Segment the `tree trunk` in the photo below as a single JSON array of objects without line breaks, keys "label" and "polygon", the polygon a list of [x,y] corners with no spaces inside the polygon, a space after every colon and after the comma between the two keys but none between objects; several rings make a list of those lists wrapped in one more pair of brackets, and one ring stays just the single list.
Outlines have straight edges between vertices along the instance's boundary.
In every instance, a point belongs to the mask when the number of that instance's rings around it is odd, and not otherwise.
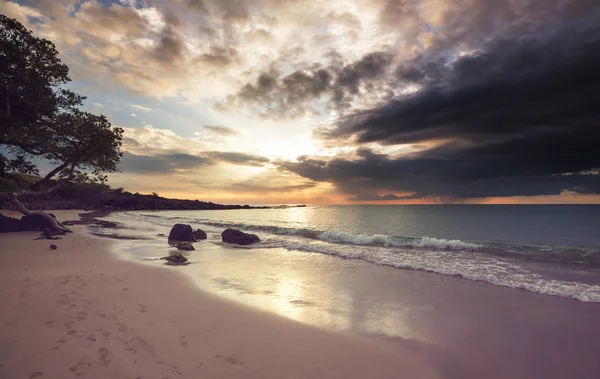
[{"label": "tree trunk", "polygon": [[54,231],[69,233],[73,231],[65,227],[61,226],[55,218],[46,213],[42,211],[32,211],[28,209],[17,199],[15,195],[9,193],[7,199],[18,211],[27,216],[38,215],[42,216],[48,223],[52,227],[48,229]]},{"label": "tree trunk", "polygon": [[71,163],[63,163],[63,164],[57,167],[48,173],[42,180],[38,182],[33,186],[34,190],[37,189],[41,188],[41,186],[49,182],[50,179],[69,165]]},{"label": "tree trunk", "polygon": [[[0,194],[0,201],[6,201],[12,204],[14,208],[20,212],[24,215],[28,216],[37,215],[41,216],[47,221],[50,226],[50,230],[58,232],[62,232],[69,233],[73,231],[63,226],[59,225],[58,221],[53,217],[46,213],[42,211],[33,211],[26,208],[23,203],[20,202],[15,194],[11,193]],[[22,194],[32,196],[37,196],[50,193],[61,187],[62,182],[58,184],[51,188],[43,191],[23,191]]]}]

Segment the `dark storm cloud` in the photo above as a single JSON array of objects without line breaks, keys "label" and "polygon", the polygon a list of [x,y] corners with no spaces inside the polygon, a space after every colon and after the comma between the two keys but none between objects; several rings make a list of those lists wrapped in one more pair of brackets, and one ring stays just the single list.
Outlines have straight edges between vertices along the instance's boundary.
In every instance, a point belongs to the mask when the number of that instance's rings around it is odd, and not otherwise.
[{"label": "dark storm cloud", "polygon": [[[402,199],[437,197],[450,199],[513,196],[558,195],[564,190],[584,194],[600,194],[600,175],[584,174],[600,168],[600,96],[600,22],[600,12],[590,2],[572,1],[566,5],[574,11],[571,15],[557,14],[554,24],[547,27],[537,26],[529,33],[494,38],[467,55],[441,57],[435,54],[423,54],[408,62],[403,62],[394,70],[399,87],[416,85],[420,89],[412,94],[399,96],[378,107],[349,114],[330,127],[316,133],[334,145],[363,144],[396,145],[417,143],[436,147],[399,157],[376,154],[366,149],[358,149],[356,159],[335,159],[328,161],[302,157],[296,162],[278,162],[280,169],[295,173],[308,179],[333,183],[341,192],[354,195],[351,200],[384,200],[378,195],[381,191],[411,193]],[[505,8],[498,16],[514,14],[513,10]],[[507,5],[494,3],[497,8]]]},{"label": "dark storm cloud", "polygon": [[302,115],[314,110],[310,105],[311,102],[327,95],[337,107],[347,107],[351,99],[359,95],[361,85],[367,84],[383,75],[390,66],[393,56],[384,52],[376,52],[368,54],[356,61],[345,65],[336,62],[327,67],[316,66],[310,69],[296,71],[282,78],[277,71],[266,72],[259,75],[255,83],[246,84],[235,96],[229,98],[230,103],[244,104],[259,107],[262,115],[269,118],[293,117]]},{"label": "dark storm cloud", "polygon": [[239,182],[231,184],[231,188],[242,190],[250,192],[262,193],[266,192],[270,193],[277,192],[287,192],[305,190],[313,188],[316,186],[316,183],[310,183],[291,185],[275,185],[263,182],[264,183],[257,183],[254,181],[247,181],[243,182]]},{"label": "dark storm cloud", "polygon": [[224,126],[204,125],[202,128],[207,130],[213,133],[220,135],[224,137],[229,137],[239,135],[239,134],[235,129],[228,127]]},{"label": "dark storm cloud", "polygon": [[410,143],[443,138],[458,138],[472,140],[504,139],[533,133],[542,134],[561,130],[576,134],[581,127],[586,127],[591,120],[600,120],[600,99],[596,94],[600,89],[600,29],[579,31],[572,31],[545,41],[531,38],[496,41],[480,54],[458,58],[454,62],[441,66],[439,62],[427,62],[411,67],[401,66],[397,73],[403,80],[425,86],[422,90],[413,95],[395,99],[381,107],[353,114],[342,120],[331,130],[324,131],[324,135],[330,139],[355,137],[358,143],[377,142],[387,145],[405,143]]},{"label": "dark storm cloud", "polygon": [[356,196],[350,197],[346,199],[349,201],[387,201],[403,199],[403,197],[400,197],[393,194],[381,195],[378,194],[374,192],[372,193],[363,193]]},{"label": "dark storm cloud", "polygon": [[415,154],[396,158],[383,154],[377,154],[368,149],[359,149],[355,160],[339,158],[327,161],[301,156],[297,162],[276,162],[280,170],[293,173],[313,181],[333,183],[340,192],[357,195],[354,200],[379,200],[372,197],[366,199],[364,195],[379,191],[414,193],[400,199],[412,199],[430,197],[453,198],[477,198],[497,196],[518,196],[557,195],[566,190],[584,194],[600,194],[600,175],[582,174],[594,167],[600,167],[600,156],[597,152],[597,141],[600,136],[594,125],[590,125],[586,132],[566,143],[560,133],[540,139],[535,136],[522,138],[508,142],[497,142],[484,145],[468,145],[451,143]]},{"label": "dark storm cloud", "polygon": [[148,155],[141,155],[125,151],[119,167],[122,172],[130,173],[151,174],[169,173],[184,170],[189,170],[226,163],[230,164],[255,167],[261,167],[271,162],[268,158],[256,155],[243,153],[231,152],[209,151],[196,155],[184,153],[171,153]]}]

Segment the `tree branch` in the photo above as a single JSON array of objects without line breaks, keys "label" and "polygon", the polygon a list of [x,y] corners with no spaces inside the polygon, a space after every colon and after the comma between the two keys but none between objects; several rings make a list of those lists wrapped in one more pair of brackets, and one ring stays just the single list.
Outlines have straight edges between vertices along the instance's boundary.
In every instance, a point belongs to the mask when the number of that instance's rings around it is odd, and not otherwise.
[{"label": "tree branch", "polygon": [[[0,200],[6,201],[12,204],[14,208],[23,214],[27,216],[39,215],[43,217],[51,227],[52,230],[57,231],[68,233],[72,232],[71,230],[63,226],[59,225],[58,221],[53,217],[46,213],[42,211],[32,211],[26,208],[23,203],[20,202],[15,194],[11,193],[0,194]],[[60,183],[52,188],[44,191],[23,191],[22,193],[32,196],[41,195],[51,192],[59,188],[62,183]]]}]

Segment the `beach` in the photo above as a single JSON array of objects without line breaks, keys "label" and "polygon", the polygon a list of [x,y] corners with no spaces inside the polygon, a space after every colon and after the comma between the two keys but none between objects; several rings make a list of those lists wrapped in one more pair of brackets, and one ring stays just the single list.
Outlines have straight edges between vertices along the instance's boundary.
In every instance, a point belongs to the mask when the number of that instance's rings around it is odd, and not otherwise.
[{"label": "beach", "polygon": [[[0,302],[4,305],[0,317],[0,378],[8,378],[195,378],[399,378],[438,378],[439,374],[426,362],[408,349],[387,346],[361,337],[327,331],[229,301],[199,290],[191,281],[175,272],[119,259],[110,250],[112,241],[87,234],[84,226],[73,226],[74,232],[57,241],[34,240],[38,232],[8,233],[0,236]],[[75,218],[77,212],[55,212],[59,220]],[[59,249],[51,250],[49,244],[56,244]]]},{"label": "beach", "polygon": [[[176,250],[167,245],[164,235],[177,220],[192,220],[188,213],[149,213],[152,222],[145,222],[138,213],[114,213],[103,218],[118,223],[118,228],[103,228],[92,225],[74,225],[74,232],[57,241],[34,240],[38,232],[0,234],[0,300],[5,306],[0,316],[0,378],[52,377],[119,378],[452,378],[543,378],[547,379],[598,378],[600,363],[596,358],[600,331],[600,307],[597,302],[544,294],[548,280],[539,282],[536,292],[448,275],[373,264],[368,261],[280,247],[278,236],[260,232],[262,242],[252,247],[236,247],[220,242],[220,227],[202,226],[209,238],[194,243],[197,250],[185,253],[191,263],[186,266],[167,266],[158,258]],[[536,270],[557,271],[565,280],[557,289],[596,288],[598,273],[591,269],[573,269],[546,262]],[[57,211],[58,220],[78,219],[78,211]],[[249,209],[244,217],[267,217]],[[218,217],[235,217],[234,213],[217,213]],[[579,282],[565,281],[566,272]]]}]

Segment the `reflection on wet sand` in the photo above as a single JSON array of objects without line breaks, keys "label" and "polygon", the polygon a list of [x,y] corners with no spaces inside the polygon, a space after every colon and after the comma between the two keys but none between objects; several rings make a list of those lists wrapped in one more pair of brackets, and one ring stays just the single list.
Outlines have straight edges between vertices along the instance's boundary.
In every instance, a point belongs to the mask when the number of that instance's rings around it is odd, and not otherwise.
[{"label": "reflection on wet sand", "polygon": [[414,338],[416,332],[409,327],[405,310],[391,302],[381,302],[369,295],[373,289],[363,288],[368,283],[359,283],[353,275],[363,262],[347,261],[340,265],[339,259],[307,253],[291,252],[281,249],[257,249],[253,250],[229,249],[214,244],[204,246],[200,254],[194,253],[195,264],[185,271],[201,288],[228,298],[240,302],[285,316],[297,321],[340,331],[349,330],[363,334],[378,336]]}]

